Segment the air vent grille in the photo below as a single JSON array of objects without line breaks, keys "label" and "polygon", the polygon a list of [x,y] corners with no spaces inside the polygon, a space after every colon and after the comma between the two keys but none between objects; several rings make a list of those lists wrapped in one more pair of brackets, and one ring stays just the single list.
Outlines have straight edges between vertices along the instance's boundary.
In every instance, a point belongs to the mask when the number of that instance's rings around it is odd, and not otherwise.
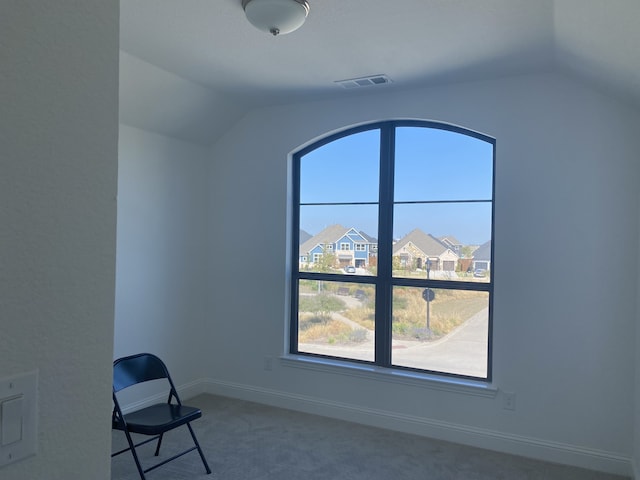
[{"label": "air vent grille", "polygon": [[369,76],[350,79],[341,80],[334,82],[340,85],[344,88],[348,89],[371,86],[388,84],[392,82],[390,78],[384,74],[375,75]]}]

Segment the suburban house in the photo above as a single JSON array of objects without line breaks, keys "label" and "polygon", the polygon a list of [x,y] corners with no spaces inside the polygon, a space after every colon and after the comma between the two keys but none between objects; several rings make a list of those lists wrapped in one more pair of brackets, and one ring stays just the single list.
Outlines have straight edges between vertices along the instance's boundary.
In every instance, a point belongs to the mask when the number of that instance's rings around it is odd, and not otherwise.
[{"label": "suburban house", "polygon": [[415,269],[429,269],[434,272],[440,271],[447,272],[455,272],[458,265],[459,255],[448,245],[433,236],[433,235],[425,233],[420,229],[416,228],[396,242],[393,247],[393,256],[399,258],[399,266],[402,268]]},{"label": "suburban house", "polygon": [[375,244],[373,238],[365,235],[352,227],[347,228],[337,224],[326,228],[300,245],[299,254],[300,267],[312,267],[317,264],[324,255],[333,255],[335,262],[335,267],[342,268],[351,265],[357,268],[367,268],[370,263],[370,256],[375,254]]},{"label": "suburban house", "polygon": [[[110,480],[113,359],[140,352],[155,353],[166,361],[183,399],[203,394],[222,395],[506,453],[640,479],[640,2],[633,0],[359,0],[312,0],[308,19],[298,31],[277,36],[257,30],[245,18],[241,0],[55,0],[12,0],[0,6],[0,165],[0,386],[8,388],[16,376],[35,374],[37,399],[22,402],[34,407],[37,423],[33,455],[0,466],[0,478],[10,480]],[[298,235],[292,213],[292,155],[343,130],[396,119],[427,121],[464,128],[495,139],[494,287],[490,344],[492,377],[486,382],[384,372],[368,365],[347,368],[339,362],[311,361],[289,354],[291,272]],[[308,261],[330,245],[347,262],[371,263],[376,243],[350,223],[304,246]],[[440,270],[457,268],[455,247],[414,231],[395,247],[407,264],[432,259]],[[352,150],[365,159],[352,169],[350,154],[332,166],[332,181],[321,186],[340,202],[356,202],[349,188],[377,175],[361,149]],[[447,185],[459,176],[446,166],[415,184]],[[359,85],[344,89],[339,81],[385,74],[393,81]],[[145,393],[131,402],[147,402],[154,395]]]},{"label": "suburban house", "polygon": [[492,242],[488,241],[478,247],[473,253],[473,270],[480,270],[489,271],[491,268],[491,243]]}]

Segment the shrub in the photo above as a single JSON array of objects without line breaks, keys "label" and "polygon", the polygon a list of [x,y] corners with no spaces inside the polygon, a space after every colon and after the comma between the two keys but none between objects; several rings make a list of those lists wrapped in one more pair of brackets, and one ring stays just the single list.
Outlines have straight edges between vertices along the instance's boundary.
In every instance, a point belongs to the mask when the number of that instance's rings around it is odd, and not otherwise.
[{"label": "shrub", "polygon": [[361,343],[365,341],[367,337],[367,331],[364,329],[355,329],[350,332],[349,337],[349,341],[355,343]]},{"label": "shrub", "polygon": [[315,314],[326,321],[330,318],[332,312],[340,311],[345,309],[345,302],[342,300],[332,295],[326,293],[322,293],[317,295],[310,295],[300,296],[299,301],[299,312],[311,312]]}]

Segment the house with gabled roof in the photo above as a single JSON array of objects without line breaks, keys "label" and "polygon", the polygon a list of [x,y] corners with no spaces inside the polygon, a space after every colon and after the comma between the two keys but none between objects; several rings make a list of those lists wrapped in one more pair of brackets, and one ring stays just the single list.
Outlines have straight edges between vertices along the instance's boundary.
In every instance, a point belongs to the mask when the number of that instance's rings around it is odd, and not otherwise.
[{"label": "house with gabled roof", "polygon": [[478,247],[473,253],[473,270],[482,270],[489,271],[491,267],[491,241],[488,241]]},{"label": "house with gabled roof", "polygon": [[310,267],[317,263],[323,254],[331,254],[335,255],[335,267],[344,267],[350,265],[363,268],[369,266],[369,257],[372,245],[371,237],[366,237],[356,229],[352,227],[346,227],[336,224],[326,228],[300,245],[299,254],[299,261],[300,265]]},{"label": "house with gabled roof", "polygon": [[452,272],[456,270],[457,264],[459,257],[449,246],[432,235],[425,233],[417,228],[396,242],[393,247],[393,256],[399,258],[401,268],[417,268],[421,269],[426,268],[428,262],[431,271],[443,271]]}]

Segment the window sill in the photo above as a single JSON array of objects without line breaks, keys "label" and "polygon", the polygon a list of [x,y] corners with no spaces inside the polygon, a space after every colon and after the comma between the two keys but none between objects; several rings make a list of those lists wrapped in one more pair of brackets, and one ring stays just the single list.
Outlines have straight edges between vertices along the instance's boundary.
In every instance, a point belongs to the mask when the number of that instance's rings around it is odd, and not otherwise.
[{"label": "window sill", "polygon": [[480,397],[493,398],[497,395],[498,388],[485,382],[448,377],[443,377],[430,374],[399,370],[363,364],[356,364],[345,361],[294,355],[285,355],[280,358],[281,365],[286,367],[306,369],[321,372],[351,376],[369,380],[373,380],[451,392]]}]

